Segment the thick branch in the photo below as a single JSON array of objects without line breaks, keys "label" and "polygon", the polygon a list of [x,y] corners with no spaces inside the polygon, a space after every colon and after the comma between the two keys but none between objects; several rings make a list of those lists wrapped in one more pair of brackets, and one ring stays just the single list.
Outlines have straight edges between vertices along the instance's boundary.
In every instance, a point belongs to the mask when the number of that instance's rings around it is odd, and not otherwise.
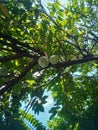
[{"label": "thick branch", "polygon": [[0,62],[5,62],[17,59],[24,57],[35,58],[37,57],[33,55],[28,53],[16,53],[18,54],[6,56],[2,57],[0,57]]},{"label": "thick branch", "polygon": [[58,68],[59,67],[64,67],[65,68],[71,66],[71,65],[80,64],[91,61],[97,61],[98,59],[98,55],[93,56],[95,55],[91,56],[87,56],[86,58],[86,56],[82,58],[74,60],[72,60],[65,62],[65,61],[57,64],[57,65],[54,66]]},{"label": "thick branch", "polygon": [[37,49],[36,49],[33,47],[29,46],[29,43],[23,43],[19,41],[15,38],[14,38],[11,36],[7,34],[2,34],[4,33],[0,32],[0,37],[5,39],[6,40],[10,41],[10,43],[11,41],[14,48],[17,44],[18,45],[23,49],[23,48],[31,50],[33,52],[37,53],[41,55],[45,55],[44,54],[41,50]]},{"label": "thick branch", "polygon": [[1,86],[0,91],[0,95],[1,95],[6,91],[11,90],[12,87],[20,80],[29,72],[31,68],[37,64],[37,60],[35,61],[32,63],[31,63],[27,66],[26,67],[22,73],[17,77],[16,77],[12,80],[9,82],[7,82],[9,83],[3,86]]},{"label": "thick branch", "polygon": [[[16,83],[24,77],[31,68],[37,64],[37,58],[34,62],[29,64],[25,69],[19,76],[12,80],[6,85],[3,87],[1,87],[0,91],[0,95],[1,95],[6,91],[12,88],[15,84]],[[59,68],[64,67],[65,68],[71,66],[71,65],[80,64],[87,62],[96,60],[97,62],[98,58],[98,55],[94,56],[88,56],[80,59],[67,61],[68,62],[62,62],[55,65],[53,67]]]}]

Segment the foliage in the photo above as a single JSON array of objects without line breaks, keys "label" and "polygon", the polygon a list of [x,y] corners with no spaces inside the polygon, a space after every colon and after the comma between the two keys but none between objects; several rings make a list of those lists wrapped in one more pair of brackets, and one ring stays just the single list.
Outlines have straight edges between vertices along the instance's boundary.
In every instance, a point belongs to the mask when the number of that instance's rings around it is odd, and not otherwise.
[{"label": "foliage", "polygon": [[[37,128],[35,129],[38,130],[45,130],[45,128],[39,121],[35,119],[33,115],[29,114],[22,110],[20,111],[22,116],[23,116],[23,120],[26,119],[25,124],[27,120],[28,122],[29,120],[29,122],[32,126],[33,127]],[[27,125],[27,127],[28,127],[28,126]]]},{"label": "foliage", "polygon": [[[87,130],[91,129],[93,130],[98,129],[98,1],[94,0],[69,0],[66,6],[62,5],[58,0],[48,3],[46,7],[41,0],[34,1],[36,0],[4,0],[0,2],[0,129],[22,129],[30,129],[25,124],[24,118],[21,118],[21,115],[37,129],[45,129],[45,127],[40,124],[33,115],[27,114],[31,108],[35,114],[40,114],[40,112],[44,112],[44,105],[48,96],[43,94],[46,90],[52,93],[53,98],[55,103],[49,112],[51,113],[50,120],[48,124],[50,130],[65,130],[63,129],[72,130]],[[41,57],[46,57],[48,63],[45,67],[41,67],[38,62]],[[22,106],[23,102],[25,110],[22,112],[19,111]],[[51,58],[55,61],[50,62]],[[56,55],[57,60],[53,58]],[[24,116],[25,112],[26,116]]]}]

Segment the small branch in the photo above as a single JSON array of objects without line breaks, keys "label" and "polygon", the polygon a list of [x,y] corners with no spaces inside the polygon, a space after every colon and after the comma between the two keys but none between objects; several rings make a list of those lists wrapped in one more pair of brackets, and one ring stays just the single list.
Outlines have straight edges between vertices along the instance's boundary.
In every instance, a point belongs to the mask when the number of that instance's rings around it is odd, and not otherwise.
[{"label": "small branch", "polygon": [[97,36],[92,32],[90,31],[89,33],[96,38],[96,39],[98,43],[98,36]]},{"label": "small branch", "polygon": [[[0,47],[0,51],[4,51],[11,52],[12,54],[13,51],[11,49]],[[0,40],[0,42],[1,42],[1,41]]]},{"label": "small branch", "polygon": [[[77,43],[76,45],[71,42],[67,40],[59,40],[61,41],[58,40],[56,41],[55,42],[55,43],[59,42],[57,43],[61,44],[61,42],[65,42],[71,45],[75,48],[80,52],[82,56],[84,56],[83,52],[84,50],[80,48],[80,47]],[[63,46],[61,47],[63,52],[64,53],[65,53],[64,50]]]}]

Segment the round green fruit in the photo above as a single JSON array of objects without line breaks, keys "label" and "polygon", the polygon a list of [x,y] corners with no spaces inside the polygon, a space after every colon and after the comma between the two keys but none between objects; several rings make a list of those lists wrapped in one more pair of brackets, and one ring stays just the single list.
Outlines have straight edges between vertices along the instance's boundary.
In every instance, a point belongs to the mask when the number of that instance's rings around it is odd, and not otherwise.
[{"label": "round green fruit", "polygon": [[49,59],[50,63],[54,65],[58,63],[59,62],[59,58],[58,55],[52,55]]},{"label": "round green fruit", "polygon": [[43,56],[38,59],[38,64],[43,68],[47,67],[49,65],[49,61],[47,57],[45,56]]}]

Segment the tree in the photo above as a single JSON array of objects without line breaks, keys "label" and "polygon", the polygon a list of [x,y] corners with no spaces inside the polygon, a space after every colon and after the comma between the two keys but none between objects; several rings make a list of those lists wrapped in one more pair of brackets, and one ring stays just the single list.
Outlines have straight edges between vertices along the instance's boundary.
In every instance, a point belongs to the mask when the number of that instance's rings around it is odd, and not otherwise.
[{"label": "tree", "polygon": [[[0,2],[0,120],[1,122],[0,127],[4,124],[5,129],[11,129],[12,126],[14,130],[15,123],[12,123],[12,121],[18,121],[23,128],[24,125],[24,129],[28,129],[25,123],[24,119],[28,120],[34,126],[39,130],[45,129],[36,119],[31,117],[28,113],[30,108],[34,109],[35,114],[39,114],[39,112],[44,112],[43,104],[45,104],[47,96],[44,94],[45,90],[50,91],[52,94],[55,104],[53,108],[51,108],[50,112],[52,114],[48,123],[50,130],[58,129],[81,130],[90,129],[94,130],[98,128],[98,61],[98,12],[97,14],[98,6],[98,2],[95,0],[70,0],[68,4],[64,6],[57,0],[51,3],[48,3],[47,7],[43,4],[41,0],[37,1],[31,0],[19,0],[15,1],[11,0],[4,0]],[[21,102],[25,102],[26,106],[25,111],[20,112]],[[59,126],[57,125],[59,120]]]}]

